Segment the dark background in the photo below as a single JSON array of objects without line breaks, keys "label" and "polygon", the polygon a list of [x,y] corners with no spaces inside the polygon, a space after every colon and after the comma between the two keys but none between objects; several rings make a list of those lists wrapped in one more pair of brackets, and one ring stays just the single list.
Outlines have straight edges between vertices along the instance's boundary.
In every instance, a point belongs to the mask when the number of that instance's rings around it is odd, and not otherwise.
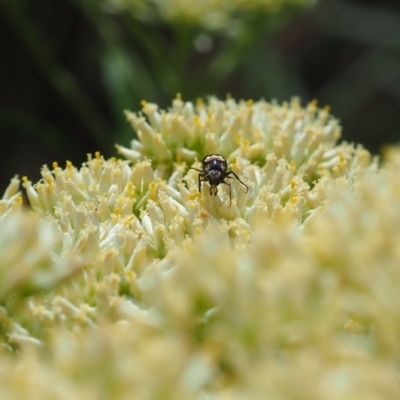
[{"label": "dark background", "polygon": [[[35,183],[40,177],[40,166],[57,161],[62,167],[68,159],[78,166],[86,160],[86,154],[99,150],[107,158],[116,154],[114,143],[128,145],[134,135],[123,115],[123,109],[139,110],[141,98],[157,103],[166,109],[177,92],[181,92],[184,100],[193,100],[198,97],[213,94],[223,98],[229,93],[238,98],[289,100],[293,96],[301,96],[303,104],[316,97],[321,106],[330,105],[332,113],[342,121],[344,140],[359,142],[375,153],[379,153],[383,145],[398,143],[400,135],[400,0],[322,0],[314,7],[299,11],[288,10],[276,17],[245,15],[246,25],[252,28],[235,37],[223,30],[210,33],[186,23],[173,24],[162,21],[141,21],[127,13],[101,9],[95,0],[3,0],[0,4],[1,77],[0,96],[0,131],[1,135],[0,162],[0,192],[15,174],[26,175]],[[192,43],[196,37],[206,48],[196,48]]]}]

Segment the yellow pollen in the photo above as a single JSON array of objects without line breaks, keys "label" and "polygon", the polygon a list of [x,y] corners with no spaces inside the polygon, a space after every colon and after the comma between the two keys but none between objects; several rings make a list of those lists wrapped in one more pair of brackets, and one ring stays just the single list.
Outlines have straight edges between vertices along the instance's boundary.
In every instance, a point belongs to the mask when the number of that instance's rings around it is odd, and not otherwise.
[{"label": "yellow pollen", "polygon": [[108,280],[111,285],[115,285],[119,284],[120,280],[120,277],[116,274],[111,274],[108,278]]},{"label": "yellow pollen", "polygon": [[73,165],[72,162],[71,162],[67,160],[66,164],[66,168],[71,169]]},{"label": "yellow pollen", "polygon": [[242,141],[241,146],[242,147],[245,149],[247,149],[249,146],[249,141],[250,140],[246,139]]},{"label": "yellow pollen", "polygon": [[208,211],[203,209],[202,209],[199,214],[201,218],[207,218],[209,215]]},{"label": "yellow pollen", "polygon": [[242,142],[242,136],[243,135],[239,134],[235,137],[235,145],[236,147],[240,146],[241,140]]},{"label": "yellow pollen", "polygon": [[253,106],[254,102],[253,99],[249,99],[248,101],[247,99],[247,106],[249,107]]},{"label": "yellow pollen", "polygon": [[196,105],[198,106],[202,106],[204,105],[204,101],[203,98],[197,98],[196,101]]},{"label": "yellow pollen", "polygon": [[311,102],[311,103],[313,106],[317,106],[318,104],[318,100],[317,99],[313,99]]},{"label": "yellow pollen", "polygon": [[129,182],[127,186],[126,187],[125,192],[128,197],[132,199],[135,197],[135,187],[134,187],[132,182]]},{"label": "yellow pollen", "polygon": [[126,226],[127,225],[134,219],[134,216],[133,215],[129,215],[131,216],[127,216],[124,220],[123,222]]},{"label": "yellow pollen", "polygon": [[128,281],[134,281],[136,279],[136,275],[134,271],[130,270],[126,270],[128,271],[125,271],[125,276]]},{"label": "yellow pollen", "polygon": [[95,153],[95,157],[96,159],[100,159],[101,156],[99,151],[96,151]]},{"label": "yellow pollen", "polygon": [[147,101],[146,100],[142,100],[140,103],[140,104],[142,107],[142,108],[146,106],[147,105]]},{"label": "yellow pollen", "polygon": [[180,94],[179,91],[176,95],[176,100],[182,100],[181,92]]},{"label": "yellow pollen", "polygon": [[35,307],[32,311],[32,314],[36,317],[43,317],[45,314],[46,310],[44,306],[35,305]]},{"label": "yellow pollen", "polygon": [[325,105],[323,109],[328,113],[330,112],[331,108],[331,106],[329,105]]},{"label": "yellow pollen", "polygon": [[52,164],[53,169],[59,168],[58,167],[58,162],[56,161],[55,160]]},{"label": "yellow pollen", "polygon": [[109,306],[112,307],[117,307],[122,302],[121,298],[117,297],[118,296],[114,296],[110,298],[109,302]]},{"label": "yellow pollen", "polygon": [[28,182],[28,177],[27,176],[23,176],[22,179],[23,182]]},{"label": "yellow pollen", "polygon": [[74,320],[80,323],[84,323],[85,322],[87,318],[86,314],[82,311],[78,311],[80,312],[75,313],[73,317]]},{"label": "yellow pollen", "polygon": [[153,200],[154,202],[157,198],[156,195],[157,189],[157,185],[154,181],[150,183],[149,188],[149,199]]}]

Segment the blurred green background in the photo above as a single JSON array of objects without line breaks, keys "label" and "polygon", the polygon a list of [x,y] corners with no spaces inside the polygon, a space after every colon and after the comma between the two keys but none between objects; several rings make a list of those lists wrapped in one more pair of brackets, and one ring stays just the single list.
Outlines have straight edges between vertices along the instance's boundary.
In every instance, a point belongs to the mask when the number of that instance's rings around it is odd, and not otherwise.
[{"label": "blurred green background", "polygon": [[157,9],[157,4],[166,4],[170,1],[136,1],[140,6],[130,7],[127,0],[1,0],[0,5],[1,76],[0,103],[1,162],[0,175],[0,191],[4,189],[14,174],[26,175],[34,182],[40,178],[40,166],[57,161],[62,167],[68,159],[78,166],[86,160],[86,154],[100,150],[107,158],[116,154],[114,143],[128,145],[134,134],[123,116],[123,109],[139,110],[141,99],[157,103],[163,108],[168,107],[176,93],[181,92],[183,100],[194,100],[200,96],[216,95],[224,99],[228,93],[237,98],[289,100],[293,96],[300,96],[303,104],[315,98],[321,106],[330,105],[332,113],[343,122],[343,139],[360,143],[377,154],[384,144],[398,143],[400,135],[400,0],[292,0],[273,10],[260,10],[257,5],[263,0],[247,2],[245,7],[237,10],[225,8],[234,2],[220,1],[219,9],[204,15],[193,7],[175,15]]}]

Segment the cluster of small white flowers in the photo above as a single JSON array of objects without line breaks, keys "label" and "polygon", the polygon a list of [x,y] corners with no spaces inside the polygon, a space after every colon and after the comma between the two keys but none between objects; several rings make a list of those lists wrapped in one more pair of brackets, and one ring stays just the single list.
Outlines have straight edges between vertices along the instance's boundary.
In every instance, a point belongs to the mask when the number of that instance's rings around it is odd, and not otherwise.
[{"label": "cluster of small white flowers", "polygon": [[[197,186],[197,173],[190,171],[184,177],[185,165],[201,168],[198,161],[208,154],[219,153],[227,159],[231,169],[244,180],[251,190],[247,194],[241,185],[233,183],[233,207],[228,207],[218,199],[200,197],[200,204],[213,217],[231,220],[240,217],[250,222],[258,221],[263,212],[268,220],[286,206],[292,211],[295,207],[300,223],[325,200],[324,181],[342,176],[350,179],[359,170],[371,165],[371,157],[367,151],[345,143],[337,145],[340,134],[340,127],[336,119],[330,116],[327,109],[319,109],[314,101],[303,109],[296,98],[282,105],[276,103],[228,100],[222,101],[212,97],[207,104],[200,100],[194,105],[190,102],[183,102],[178,96],[168,111],[160,111],[156,105],[144,102],[142,113],[125,112],[138,136],[138,140],[133,140],[130,148],[117,145],[118,152],[133,162],[145,159],[151,160],[158,177],[167,179],[170,187],[179,186],[184,205],[187,197],[185,190],[179,183],[183,178],[191,191]],[[222,199],[226,199],[226,194],[222,194]]]},{"label": "cluster of small white flowers", "polygon": [[1,206],[0,221],[1,226],[0,233],[0,300],[2,305],[0,309],[0,323],[2,327],[2,333],[8,339],[8,343],[13,346],[32,345],[37,345],[41,342],[18,322],[24,319],[22,310],[18,307],[14,309],[15,304],[22,298],[48,290],[52,289],[62,282],[76,274],[82,268],[82,261],[80,257],[69,252],[62,251],[64,238],[56,224],[42,219],[37,215],[27,213],[22,208],[22,196],[19,191],[20,181],[16,176],[11,182],[0,202]]},{"label": "cluster of small white flowers", "polygon": [[264,15],[275,13],[280,11],[286,7],[295,7],[299,8],[312,5],[317,1],[313,0],[258,0],[249,2],[245,0],[205,0],[201,1],[173,0],[166,1],[160,0],[108,0],[107,4],[117,10],[128,10],[134,14],[137,18],[146,21],[159,21],[173,23],[189,22],[193,25],[201,26],[203,29],[213,31],[213,30],[228,29],[233,34],[238,31],[240,31],[241,25],[246,23],[246,16],[262,13]]},{"label": "cluster of small white flowers", "polygon": [[0,220],[10,213],[14,211],[20,211],[22,204],[22,196],[20,190],[20,181],[17,176],[12,179],[3,196],[0,200]]},{"label": "cluster of small white flowers", "polygon": [[[64,287],[63,294],[56,294],[44,303],[30,302],[29,309],[33,317],[53,321],[76,321],[91,325],[103,314],[114,315],[114,319],[135,318],[140,310],[132,301],[140,302],[151,282],[150,278],[170,269],[174,265],[173,254],[176,249],[190,247],[194,240],[213,227],[218,227],[222,238],[238,249],[247,247],[259,226],[285,221],[301,226],[323,209],[331,183],[340,178],[351,185],[354,176],[360,168],[373,167],[368,151],[346,144],[336,145],[341,130],[336,120],[330,117],[326,109],[318,109],[314,102],[303,108],[296,99],[282,105],[275,103],[211,99],[207,104],[199,100],[196,106],[177,98],[169,111],[159,111],[156,105],[143,102],[143,114],[126,113],[140,140],[133,140],[131,148],[116,147],[129,160],[105,159],[97,153],[78,169],[68,162],[64,170],[54,163],[53,168],[43,167],[41,181],[34,185],[24,177],[23,183],[33,211],[50,225],[55,237],[62,238],[53,249],[53,259],[75,253],[84,267],[82,279]],[[202,193],[198,193],[198,172],[188,167],[202,168],[198,161],[208,153],[219,153],[227,158],[230,167],[249,187],[248,193],[242,184],[232,179],[232,191],[221,188],[217,196],[209,196],[208,183],[204,183]],[[3,201],[7,209],[18,203],[18,182],[15,178]]]},{"label": "cluster of small white flowers", "polygon": [[[34,391],[44,398],[98,398],[99,391],[111,398],[130,398],[133,393],[142,399],[152,399],[162,393],[171,398],[198,398],[202,396],[262,398],[268,393],[276,393],[276,399],[292,398],[294,389],[305,398],[337,399],[365,397],[365,392],[388,393],[389,398],[398,398],[397,340],[400,324],[398,308],[400,217],[399,153],[393,150],[386,158],[391,162],[380,169],[365,149],[337,142],[341,131],[337,121],[313,102],[303,109],[297,100],[283,104],[212,99],[194,104],[176,98],[170,110],[160,111],[154,104],[144,103],[142,113],[126,113],[139,139],[132,142],[131,148],[116,146],[128,160],[105,159],[97,152],[78,169],[68,162],[65,168],[44,166],[38,184],[22,179],[32,210],[29,214],[23,211],[18,178],[14,178],[0,202],[0,321],[3,346],[21,351],[17,358],[6,357],[0,368],[0,385],[7,394]],[[232,203],[227,188],[220,186],[217,196],[211,196],[207,181],[198,193],[198,171],[203,155],[219,153],[250,190],[232,178]],[[55,389],[63,386],[66,395]],[[25,347],[37,347],[28,353]]]}]

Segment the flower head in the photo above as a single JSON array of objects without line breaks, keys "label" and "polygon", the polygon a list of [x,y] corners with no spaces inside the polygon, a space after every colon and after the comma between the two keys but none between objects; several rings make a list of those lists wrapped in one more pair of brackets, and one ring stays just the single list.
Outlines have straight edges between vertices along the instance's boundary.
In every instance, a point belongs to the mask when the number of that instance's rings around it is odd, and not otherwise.
[{"label": "flower head", "polygon": [[222,0],[214,1],[210,0],[196,1],[190,1],[174,0],[170,1],[148,0],[108,0],[108,3],[116,9],[125,9],[130,11],[139,19],[150,22],[161,21],[171,23],[189,23],[195,26],[199,26],[206,30],[228,29],[233,33],[243,28],[248,18],[251,16],[255,17],[261,14],[267,16],[278,12],[285,8],[292,7],[303,7],[314,4],[315,0],[260,0],[249,2],[242,0]]},{"label": "flower head", "polygon": [[[16,360],[7,357],[0,369],[0,385],[8,391],[22,387],[46,393],[49,386],[65,387],[85,398],[97,398],[99,390],[109,398],[129,398],[132,392],[145,399],[160,395],[171,398],[230,397],[263,398],[266,392],[284,400],[300,393],[305,398],[335,399],[363,397],[366,391],[397,398],[399,314],[398,309],[400,219],[398,209],[400,196],[398,151],[390,151],[382,168],[363,148],[339,142],[340,126],[336,120],[313,102],[303,108],[296,99],[284,104],[214,99],[194,105],[177,98],[169,110],[160,111],[156,105],[144,103],[142,113],[126,113],[138,136],[129,147],[116,146],[125,159],[105,159],[96,152],[78,169],[68,162],[64,169],[57,164],[42,169],[42,180],[35,184],[22,179],[35,216],[9,211],[18,206],[18,188],[14,180],[2,201],[0,246],[3,254],[13,255],[0,270],[2,277],[16,276],[7,266],[26,273],[25,281],[42,289],[21,300],[8,295],[12,291],[0,285],[3,302],[0,317],[5,344],[20,348],[21,356]],[[249,188],[248,194],[240,182],[232,178],[232,205],[223,187],[212,196],[206,181],[198,193],[198,171],[202,157],[213,152],[227,158],[228,166]],[[69,281],[56,279],[61,264],[77,272]],[[45,349],[31,352],[24,351],[32,343]],[[79,262],[71,265],[65,262],[72,253]],[[7,378],[10,368],[14,371],[12,383]]]},{"label": "flower head", "polygon": [[[179,188],[182,195],[187,196],[186,190],[193,194],[197,185],[197,172],[187,171],[187,166],[200,168],[199,160],[208,154],[219,153],[228,160],[229,168],[242,177],[251,190],[246,196],[240,185],[232,184],[236,200],[232,208],[228,209],[217,199],[199,197],[201,206],[214,217],[234,218],[239,216],[249,221],[256,214],[260,204],[267,204],[266,211],[268,218],[286,207],[297,208],[299,223],[326,198],[323,193],[323,180],[344,176],[350,179],[358,170],[371,165],[371,157],[367,151],[345,143],[337,145],[341,129],[337,120],[330,116],[327,109],[319,109],[314,101],[303,109],[297,99],[282,105],[276,103],[244,101],[210,99],[208,103],[199,100],[196,106],[177,97],[168,111],[160,111],[156,105],[143,102],[142,113],[126,112],[127,118],[137,133],[138,139],[133,140],[130,148],[117,145],[118,152],[132,161],[151,160],[157,178],[168,180],[168,184]],[[183,188],[182,181],[186,181],[187,186]],[[225,193],[221,199],[226,199]]]}]

